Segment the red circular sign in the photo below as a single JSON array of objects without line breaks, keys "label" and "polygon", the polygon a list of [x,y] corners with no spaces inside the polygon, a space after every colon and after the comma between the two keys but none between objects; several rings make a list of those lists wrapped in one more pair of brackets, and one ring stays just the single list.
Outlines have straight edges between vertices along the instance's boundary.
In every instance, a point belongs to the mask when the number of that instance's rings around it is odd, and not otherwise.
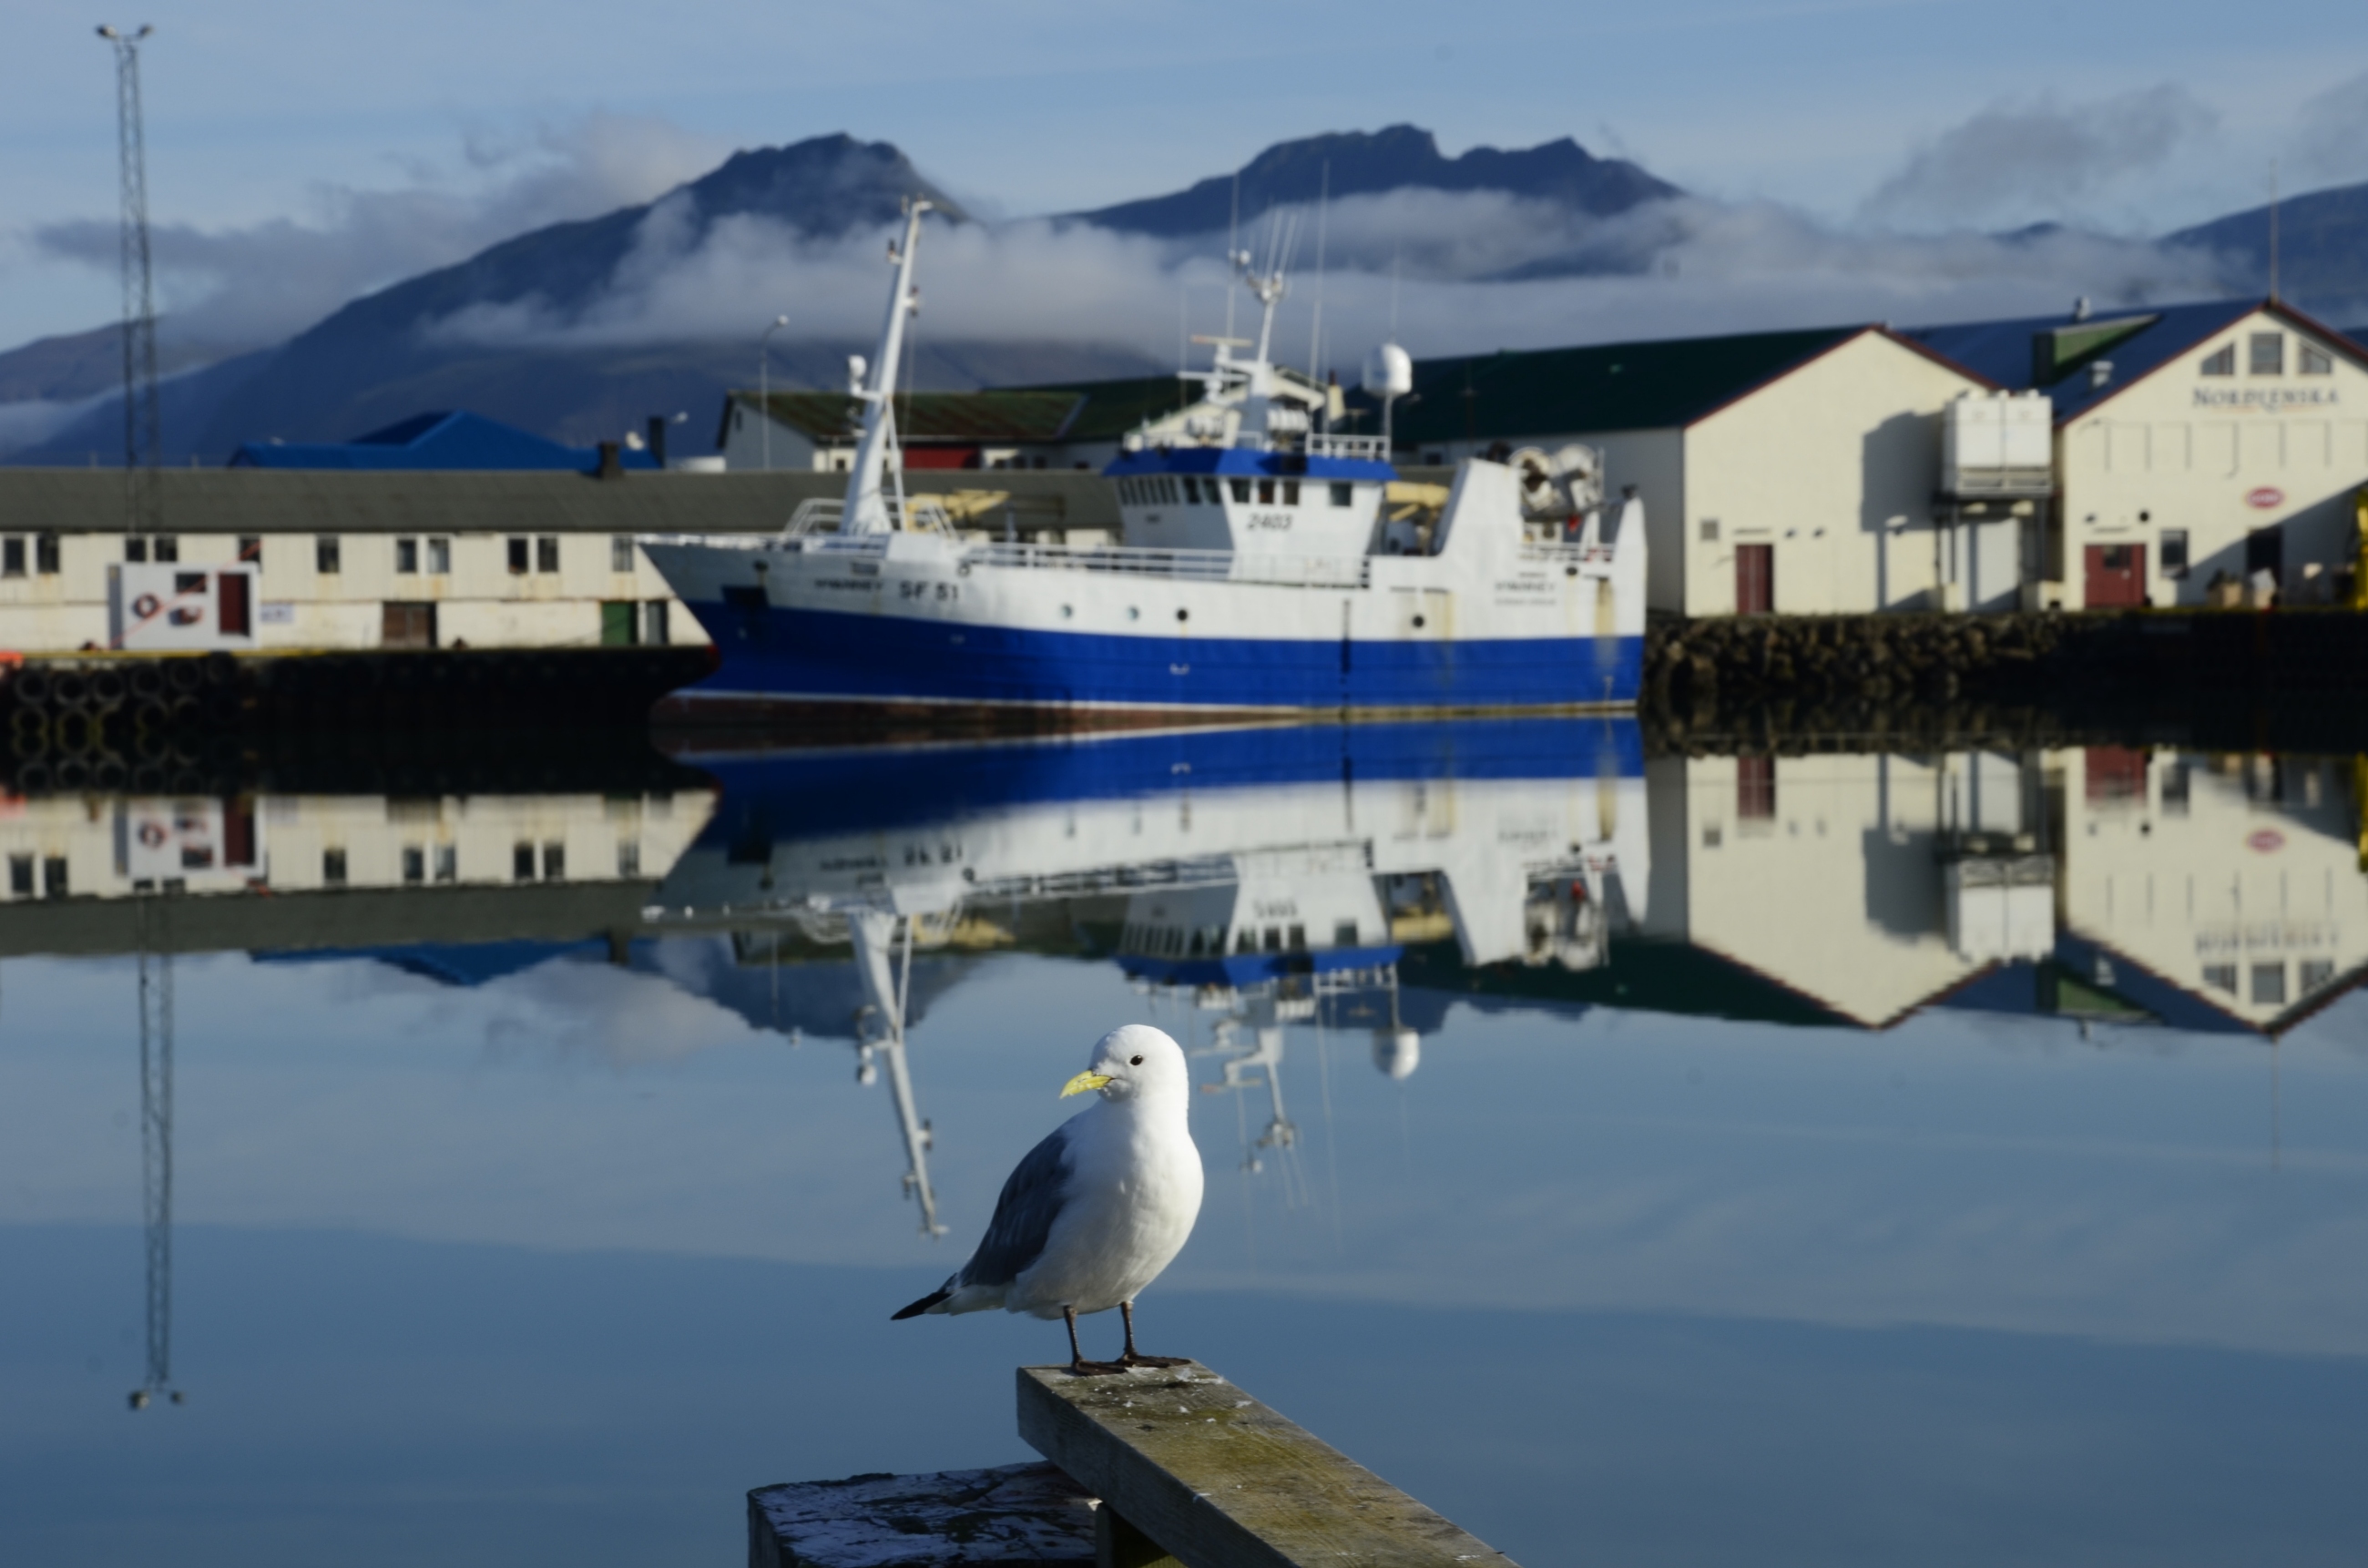
[{"label": "red circular sign", "polygon": [[2264,485],[2249,491],[2245,497],[2246,503],[2256,509],[2271,509],[2282,505],[2285,499],[2283,492],[2276,487]]},{"label": "red circular sign", "polygon": [[2248,835],[2247,841],[2248,846],[2256,852],[2264,853],[2273,852],[2282,847],[2285,841],[2282,833],[2271,828],[2262,828]]}]

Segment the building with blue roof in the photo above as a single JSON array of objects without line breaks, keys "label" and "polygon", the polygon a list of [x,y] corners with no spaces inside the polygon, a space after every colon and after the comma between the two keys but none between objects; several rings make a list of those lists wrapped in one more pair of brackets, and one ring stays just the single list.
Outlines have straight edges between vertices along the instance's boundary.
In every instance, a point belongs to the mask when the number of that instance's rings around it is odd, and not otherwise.
[{"label": "building with blue roof", "polygon": [[2368,474],[2368,347],[2275,300],[2211,301],[2094,313],[2083,303],[2066,315],[1949,324],[1916,329],[1907,335],[2003,388],[2043,392],[2051,400],[2055,435],[2055,521],[2031,540],[2031,574],[2037,602],[2064,608],[2333,603],[2349,597],[2361,551],[2358,518]]},{"label": "building with blue roof", "polygon": [[[296,470],[487,472],[575,472],[592,475],[601,471],[604,449],[571,447],[467,411],[438,411],[420,414],[343,443],[246,442],[236,449],[227,466]],[[606,455],[620,469],[655,471],[659,465],[647,450],[612,448]]]}]

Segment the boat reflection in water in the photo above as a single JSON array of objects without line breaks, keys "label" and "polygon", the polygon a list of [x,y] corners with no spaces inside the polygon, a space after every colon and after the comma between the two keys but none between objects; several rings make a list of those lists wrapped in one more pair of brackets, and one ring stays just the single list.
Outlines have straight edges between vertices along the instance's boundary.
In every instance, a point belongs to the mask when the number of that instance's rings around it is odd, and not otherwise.
[{"label": "boat reflection in water", "polygon": [[1247,1166],[1296,1143],[1282,1072],[1291,1028],[1370,1031],[1374,1065],[1406,1079],[1448,1006],[1635,1009],[1795,1025],[1886,1029],[1929,1009],[2068,1020],[2106,1045],[2131,1026],[2276,1039],[2368,972],[2368,915],[2355,763],[2102,747],[2003,755],[1664,757],[1645,765],[1633,721],[1590,719],[1194,732],[1041,744],[704,756],[724,797],[644,916],[650,932],[730,929],[742,964],[826,960],[853,949],[863,1000],[853,1031],[865,1082],[885,1072],[923,1229],[939,1232],[905,1038],[915,955],[1022,949],[1114,961],[1143,990],[1206,1024],[1178,1030],[1214,1071],[1202,1089],[1264,1098],[1262,1127],[1243,1126]]},{"label": "boat reflection in water", "polygon": [[1399,962],[1410,944],[1452,942],[1457,963],[1590,969],[1605,961],[1610,929],[1634,921],[1648,869],[1642,744],[1633,720],[1592,719],[1197,731],[1031,744],[692,757],[723,782],[723,806],[661,888],[651,927],[732,928],[736,951],[762,959],[850,945],[867,1001],[856,1033],[862,1072],[885,1071],[924,1230],[939,1231],[927,1163],[930,1131],[915,1101],[905,1038],[914,949],[1040,941],[1109,954],[1138,983],[1212,1014],[1223,1087],[1267,1089],[1272,1110],[1258,1148],[1288,1147],[1294,1138],[1279,1076],[1287,1023],[1371,1018],[1376,1065],[1401,1079],[1419,1062],[1419,1037],[1398,1006]]}]

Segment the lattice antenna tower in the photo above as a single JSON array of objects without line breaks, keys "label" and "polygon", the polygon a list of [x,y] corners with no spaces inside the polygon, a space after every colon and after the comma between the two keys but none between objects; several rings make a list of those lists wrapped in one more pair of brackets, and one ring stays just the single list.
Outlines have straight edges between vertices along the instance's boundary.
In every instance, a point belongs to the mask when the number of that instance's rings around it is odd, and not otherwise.
[{"label": "lattice antenna tower", "polygon": [[171,1368],[172,1278],[174,1017],[172,945],[163,909],[143,894],[135,902],[146,1291],[146,1354],[143,1381],[128,1397],[131,1410],[146,1409],[159,1394],[182,1404],[184,1393],[173,1385]]},{"label": "lattice antenna tower", "polygon": [[160,531],[161,509],[157,470],[161,461],[161,425],[152,255],[145,176],[144,135],[139,66],[139,46],[154,29],[145,23],[132,31],[100,24],[96,32],[111,45],[117,62],[120,155],[124,432],[125,436],[125,527],[128,534],[143,535]]}]

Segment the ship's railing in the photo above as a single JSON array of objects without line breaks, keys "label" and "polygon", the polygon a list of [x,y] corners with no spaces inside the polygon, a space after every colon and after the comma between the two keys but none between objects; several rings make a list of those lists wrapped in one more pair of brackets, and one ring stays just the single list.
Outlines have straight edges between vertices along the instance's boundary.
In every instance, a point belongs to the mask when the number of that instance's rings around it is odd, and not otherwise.
[{"label": "ship's railing", "polygon": [[[893,495],[882,496],[892,528],[898,531],[919,531],[951,536],[954,530],[951,516],[939,496],[921,494],[899,498]],[[845,501],[838,497],[814,497],[801,502],[780,534],[781,539],[801,539],[812,534],[839,533],[845,520]]]},{"label": "ship's railing", "polygon": [[1366,557],[1275,555],[1199,550],[1156,550],[1124,547],[1070,546],[1017,542],[977,545],[963,553],[962,563],[1010,569],[1074,571],[1205,581],[1228,581],[1321,588],[1362,587],[1370,581],[1370,561]]},{"label": "ship's railing", "polygon": [[1244,427],[1231,432],[1188,432],[1191,438],[1177,442],[1156,440],[1140,432],[1130,433],[1121,439],[1122,450],[1134,451],[1156,449],[1171,445],[1190,448],[1215,448],[1254,451],[1298,451],[1306,456],[1383,461],[1390,460],[1388,444],[1382,436],[1334,435],[1276,433]]},{"label": "ship's railing", "polygon": [[1389,460],[1388,442],[1381,436],[1312,434],[1305,438],[1305,449],[1308,455],[1383,461]]}]

